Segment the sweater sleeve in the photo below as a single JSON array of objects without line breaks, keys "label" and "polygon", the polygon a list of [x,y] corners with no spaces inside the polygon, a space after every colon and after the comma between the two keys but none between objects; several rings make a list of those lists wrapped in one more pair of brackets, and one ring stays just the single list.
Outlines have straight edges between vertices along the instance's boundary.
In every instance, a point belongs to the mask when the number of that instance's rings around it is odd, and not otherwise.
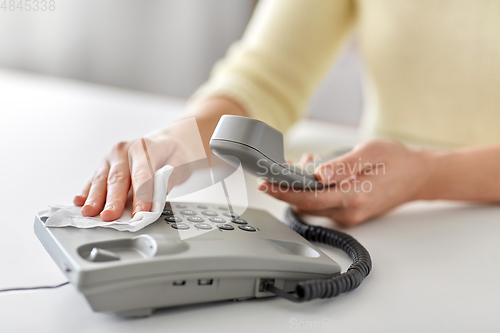
[{"label": "sweater sleeve", "polygon": [[354,5],[352,0],[261,0],[241,40],[232,45],[224,58],[215,65],[210,78],[192,97],[192,102],[212,96],[226,96],[238,102],[250,116],[265,122],[281,131],[285,131],[303,114],[314,91],[320,83],[339,50],[341,43],[349,31],[354,17]]}]

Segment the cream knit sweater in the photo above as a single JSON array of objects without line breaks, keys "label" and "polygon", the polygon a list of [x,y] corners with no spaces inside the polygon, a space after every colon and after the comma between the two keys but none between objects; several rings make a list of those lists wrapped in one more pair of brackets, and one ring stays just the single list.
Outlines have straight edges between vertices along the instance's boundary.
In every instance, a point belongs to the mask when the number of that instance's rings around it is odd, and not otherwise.
[{"label": "cream knit sweater", "polygon": [[218,95],[231,97],[242,105],[250,115],[284,131],[304,114],[311,96],[332,64],[347,34],[355,26],[362,58],[365,66],[368,103],[367,131],[373,136],[397,139],[408,142],[444,146],[457,146],[500,143],[500,0],[261,0],[243,38],[231,47],[226,57],[215,66],[210,80],[195,94],[194,99]]}]

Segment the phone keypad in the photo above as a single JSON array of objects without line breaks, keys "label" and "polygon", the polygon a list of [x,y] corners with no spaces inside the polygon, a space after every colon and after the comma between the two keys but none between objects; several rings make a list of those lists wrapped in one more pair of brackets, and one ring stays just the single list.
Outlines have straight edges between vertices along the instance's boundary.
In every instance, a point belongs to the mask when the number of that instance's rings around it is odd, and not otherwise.
[{"label": "phone keypad", "polygon": [[[187,203],[171,204],[167,202],[163,210],[164,220],[171,225],[172,228],[179,230],[187,230],[193,227],[197,230],[202,231],[215,229],[224,232],[239,230],[250,232],[255,232],[259,230],[248,224],[248,222],[235,213],[231,213],[226,207],[204,205],[202,204],[191,204]],[[178,215],[184,216],[187,220],[186,222]],[[219,214],[226,216],[228,218],[220,217]],[[181,210],[172,209],[172,207],[179,208]],[[207,222],[204,217],[208,218]]]}]

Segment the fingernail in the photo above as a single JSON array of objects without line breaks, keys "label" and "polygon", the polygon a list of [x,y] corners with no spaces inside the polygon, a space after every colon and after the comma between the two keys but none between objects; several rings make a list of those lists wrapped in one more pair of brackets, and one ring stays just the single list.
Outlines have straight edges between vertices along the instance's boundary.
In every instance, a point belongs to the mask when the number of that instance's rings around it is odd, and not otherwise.
[{"label": "fingernail", "polygon": [[267,183],[266,181],[261,181],[260,183],[259,181],[258,188],[256,188],[260,191],[265,192],[267,192],[268,188]]},{"label": "fingernail", "polygon": [[89,215],[92,211],[92,206],[95,204],[92,202],[86,202],[81,209],[81,211],[82,215],[87,216],[91,216]]},{"label": "fingernail", "polygon": [[142,205],[138,204],[139,205],[136,205],[132,215],[132,217],[138,212],[142,210]]},{"label": "fingernail", "polygon": [[104,209],[104,211],[109,211],[114,209],[115,208],[111,205],[107,205]]},{"label": "fingernail", "polygon": [[342,180],[341,183],[348,182],[352,181],[353,180],[357,179],[357,175],[352,175]]}]

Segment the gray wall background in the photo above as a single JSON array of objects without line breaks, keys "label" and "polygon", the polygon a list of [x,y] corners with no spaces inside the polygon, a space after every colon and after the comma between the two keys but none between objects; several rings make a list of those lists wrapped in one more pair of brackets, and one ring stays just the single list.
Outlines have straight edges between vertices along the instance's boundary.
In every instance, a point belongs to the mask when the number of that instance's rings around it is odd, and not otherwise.
[{"label": "gray wall background", "polygon": [[[241,36],[254,8],[255,1],[250,0],[77,0],[56,0],[56,10],[42,12],[0,11],[0,66],[39,73],[187,98],[208,77],[212,65],[223,56],[229,45]],[[351,43],[332,69],[311,102],[309,117],[351,125],[357,125],[362,110],[361,69],[355,46]]]}]

